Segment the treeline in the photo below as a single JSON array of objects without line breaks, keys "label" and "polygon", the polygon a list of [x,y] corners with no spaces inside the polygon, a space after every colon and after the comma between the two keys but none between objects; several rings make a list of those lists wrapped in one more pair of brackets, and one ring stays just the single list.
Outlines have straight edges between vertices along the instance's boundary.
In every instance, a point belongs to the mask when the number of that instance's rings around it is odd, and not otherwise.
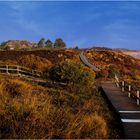
[{"label": "treeline", "polygon": [[60,38],[58,38],[54,41],[56,42],[52,42],[50,39],[46,40],[45,38],[41,38],[39,42],[38,43],[38,47],[43,48],[65,48],[66,47],[66,43]]}]

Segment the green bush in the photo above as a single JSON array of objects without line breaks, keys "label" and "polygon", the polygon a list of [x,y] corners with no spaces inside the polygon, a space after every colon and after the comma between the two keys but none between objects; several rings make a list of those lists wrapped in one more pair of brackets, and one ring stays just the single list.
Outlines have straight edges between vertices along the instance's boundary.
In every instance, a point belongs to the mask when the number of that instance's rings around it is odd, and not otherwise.
[{"label": "green bush", "polygon": [[119,71],[116,65],[113,64],[109,66],[108,71],[109,75],[108,73],[108,78],[114,78],[116,73],[118,75],[119,75]]},{"label": "green bush", "polygon": [[94,74],[89,71],[85,70],[85,68],[81,63],[69,61],[66,61],[59,63],[55,65],[49,69],[47,69],[44,73],[45,78],[50,78],[52,80],[59,82],[63,82],[69,84],[76,85],[74,84],[86,85],[84,86],[89,85],[91,85],[92,84],[94,79],[93,75]]}]

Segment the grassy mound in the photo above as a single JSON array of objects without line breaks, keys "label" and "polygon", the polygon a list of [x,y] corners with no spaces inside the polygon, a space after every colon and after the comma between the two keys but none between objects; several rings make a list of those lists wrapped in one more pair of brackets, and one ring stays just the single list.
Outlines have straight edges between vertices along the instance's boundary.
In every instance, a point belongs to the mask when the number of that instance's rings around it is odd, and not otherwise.
[{"label": "grassy mound", "polygon": [[[56,139],[54,138],[72,139],[93,138],[91,139],[100,138],[120,138],[120,128],[116,117],[113,112],[111,112],[106,102],[95,84],[95,79],[96,74],[88,68],[79,63],[79,51],[69,50],[45,50],[18,52],[14,51],[0,52],[1,63],[6,63],[17,64],[25,66],[34,69],[40,70],[44,72],[44,76],[47,80],[51,80],[50,85],[44,84],[46,85],[41,86],[36,83],[26,81],[18,78],[14,79],[7,77],[1,77],[0,80],[0,138],[6,139],[9,138],[29,138]],[[64,83],[63,87],[61,84]],[[57,85],[55,84],[60,83]]]},{"label": "grassy mound", "polygon": [[17,60],[19,65],[22,65],[32,69],[34,69],[42,71],[48,67],[52,65],[52,63],[48,60],[45,58],[41,58],[43,57],[36,56],[32,54],[30,55],[26,55],[22,56]]},{"label": "grassy mound", "polygon": [[[99,49],[97,50],[91,49],[86,51],[86,55],[90,62],[96,64],[97,66],[102,68],[101,75],[101,77],[111,78],[113,77],[112,73],[113,71],[123,77],[124,79],[133,80],[139,81],[140,73],[139,68],[140,70],[140,60],[124,54],[120,52],[116,51],[104,51]],[[109,75],[110,74],[112,75]]]},{"label": "grassy mound", "polygon": [[[96,89],[86,93],[76,92],[70,92],[65,89],[61,90],[61,89],[50,88],[33,85],[30,83],[22,80],[16,79],[7,79],[1,78],[0,83],[0,138],[62,138],[66,139],[73,138],[118,138],[119,136],[117,131],[113,122],[115,122],[114,117],[108,108],[102,97]],[[111,131],[113,127],[114,131]]]}]

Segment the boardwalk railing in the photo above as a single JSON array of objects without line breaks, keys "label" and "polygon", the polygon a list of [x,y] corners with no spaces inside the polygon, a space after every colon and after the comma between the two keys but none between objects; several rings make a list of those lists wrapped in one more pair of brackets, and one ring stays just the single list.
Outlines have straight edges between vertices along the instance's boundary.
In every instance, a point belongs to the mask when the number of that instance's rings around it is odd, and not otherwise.
[{"label": "boardwalk railing", "polygon": [[128,97],[131,98],[132,98],[136,99],[137,105],[140,105],[140,89],[131,84],[126,81],[123,80],[116,75],[115,76],[115,80],[116,86],[121,88],[122,92],[127,92],[128,93]]},{"label": "boardwalk railing", "polygon": [[40,77],[41,73],[40,71],[33,70],[22,66],[14,65],[0,65],[0,73],[5,74],[10,74],[22,76],[27,76],[36,77]]}]

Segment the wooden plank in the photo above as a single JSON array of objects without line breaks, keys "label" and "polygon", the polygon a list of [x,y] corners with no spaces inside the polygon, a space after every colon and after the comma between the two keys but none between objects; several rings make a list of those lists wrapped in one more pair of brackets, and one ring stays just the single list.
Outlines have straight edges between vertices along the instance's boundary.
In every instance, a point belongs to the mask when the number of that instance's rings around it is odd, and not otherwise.
[{"label": "wooden plank", "polygon": [[136,101],[132,98],[128,98],[128,96],[126,92],[122,92],[120,88],[115,85],[117,84],[110,82],[102,82],[101,85],[103,90],[110,102],[118,113],[119,115],[120,113],[120,119],[121,119],[124,130],[125,139],[126,138],[130,139],[133,138],[140,138],[140,106],[137,106]]}]

